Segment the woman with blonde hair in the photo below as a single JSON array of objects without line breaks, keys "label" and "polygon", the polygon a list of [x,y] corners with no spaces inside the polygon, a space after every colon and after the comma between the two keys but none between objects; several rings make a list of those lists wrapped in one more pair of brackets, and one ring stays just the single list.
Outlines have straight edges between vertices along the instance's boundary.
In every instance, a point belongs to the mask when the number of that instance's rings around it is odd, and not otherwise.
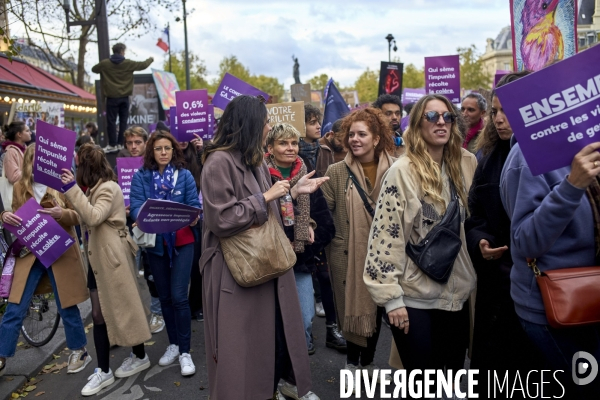
[{"label": "woman with blonde hair", "polygon": [[[427,95],[420,99],[411,112],[409,127],[403,136],[407,152],[389,170],[383,182],[369,238],[369,250],[364,267],[364,281],[375,303],[386,308],[395,342],[406,371],[417,369],[462,369],[469,338],[469,311],[464,305],[475,288],[476,276],[468,254],[463,224],[467,203],[467,195],[476,166],[476,157],[461,147],[463,139],[460,134],[454,109],[449,100],[440,95]],[[423,271],[407,254],[407,245],[420,243],[441,220],[453,197],[459,202],[460,233],[460,248],[450,270],[447,282],[435,280]]]},{"label": "woman with blonde hair", "polygon": [[344,160],[329,167],[326,174],[330,179],[321,187],[333,216],[336,233],[326,251],[329,264],[339,326],[347,342],[347,357],[345,369],[352,371],[360,370],[359,363],[371,375],[376,368],[373,362],[381,326],[383,310],[373,302],[362,279],[365,260],[369,251],[367,245],[372,219],[372,212],[381,191],[384,176],[394,161],[391,155],[394,150],[393,134],[381,111],[374,108],[367,108],[353,112],[344,119],[341,130],[345,133],[344,144],[349,151]]},{"label": "woman with blonde hair", "polygon": [[[87,341],[78,305],[89,298],[85,276],[75,230],[78,220],[77,214],[68,204],[64,195],[55,190],[33,180],[33,160],[35,147],[33,143],[25,150],[22,167],[22,175],[14,187],[12,206],[13,210],[17,210],[27,201],[33,197],[40,205],[39,212],[53,217],[74,239],[73,245],[47,269],[32,253],[15,259],[14,275],[7,307],[0,326],[0,376],[4,371],[6,358],[14,356],[20,329],[27,312],[32,296],[36,293],[44,293],[53,290],[58,311],[62,318],[68,347],[73,351],[68,360],[68,373],[75,373],[83,370],[92,361],[85,348]],[[17,226],[21,225],[21,218],[11,212],[5,211],[0,216],[3,223]]]}]

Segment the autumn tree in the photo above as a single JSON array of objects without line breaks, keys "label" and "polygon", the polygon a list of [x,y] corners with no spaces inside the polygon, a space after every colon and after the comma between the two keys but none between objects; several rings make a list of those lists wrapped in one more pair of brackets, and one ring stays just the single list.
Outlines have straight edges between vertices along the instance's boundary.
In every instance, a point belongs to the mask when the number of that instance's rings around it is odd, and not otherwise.
[{"label": "autumn tree", "polygon": [[[70,75],[73,83],[82,88],[84,87],[85,69],[84,61],[86,57],[88,43],[97,43],[95,25],[75,27],[67,34],[65,12],[62,7],[64,0],[11,0],[9,14],[23,25],[26,37],[30,46],[40,49],[47,56],[49,65],[58,72]],[[106,0],[107,14],[110,32],[119,32],[109,40],[116,41],[129,37],[140,37],[151,31],[155,31],[157,27],[150,16],[158,13],[160,9],[172,12],[178,10],[180,4],[180,0]],[[93,19],[97,13],[95,0],[72,0],[68,18],[72,21],[87,21]],[[76,60],[77,70],[73,71],[69,65],[70,56]],[[51,60],[48,54],[52,54],[58,61],[58,65]]]},{"label": "autumn tree", "polygon": [[[199,59],[199,57],[191,52],[189,52],[190,78],[190,83],[191,89],[205,89],[209,87],[209,85],[206,79],[207,69],[203,60]],[[175,75],[180,88],[185,89],[186,85],[185,62],[185,51],[179,51],[181,52],[171,53],[171,63],[169,66],[169,58],[165,59],[163,66],[163,70],[168,71],[171,65],[171,72]]]},{"label": "autumn tree", "polygon": [[425,86],[424,79],[424,68],[417,68],[414,64],[410,63],[412,64],[404,65],[403,76],[403,88],[422,88]]},{"label": "autumn tree", "polygon": [[457,51],[460,57],[460,81],[462,88],[476,90],[480,88],[491,88],[492,82],[492,76],[485,70],[480,54],[478,54],[476,46],[474,44],[469,47],[461,48],[457,48]]},{"label": "autumn tree", "polygon": [[[315,76],[309,79],[306,83],[309,83],[311,86],[311,90],[316,90],[323,91],[325,88],[329,80],[329,76],[326,74],[320,74],[322,75]],[[338,86],[336,82],[336,86]]]},{"label": "autumn tree", "polygon": [[379,71],[370,70],[368,67],[357,79],[354,84],[354,88],[358,93],[359,100],[362,102],[372,102],[376,100],[378,96],[379,75]]}]

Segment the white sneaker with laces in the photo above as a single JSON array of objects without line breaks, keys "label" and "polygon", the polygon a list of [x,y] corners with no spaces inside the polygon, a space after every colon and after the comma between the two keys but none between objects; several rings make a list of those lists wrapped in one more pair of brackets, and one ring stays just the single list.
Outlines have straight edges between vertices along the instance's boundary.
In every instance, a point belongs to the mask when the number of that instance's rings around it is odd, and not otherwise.
[{"label": "white sneaker with laces", "polygon": [[181,372],[182,376],[189,376],[195,374],[195,366],[189,353],[183,353],[179,356],[179,360],[181,368]]},{"label": "white sneaker with laces", "polygon": [[119,378],[123,378],[131,376],[146,369],[150,368],[150,363],[149,358],[147,353],[144,358],[140,359],[134,354],[130,352],[130,356],[125,359],[120,367],[114,373],[115,377]]},{"label": "white sneaker with laces", "polygon": [[111,370],[109,369],[108,373],[104,373],[100,368],[96,368],[93,374],[88,377],[88,383],[84,387],[81,392],[81,396],[91,396],[99,392],[104,388],[109,386],[115,382],[115,378]]},{"label": "white sneaker with laces", "polygon": [[161,366],[166,366],[172,364],[179,356],[179,347],[176,345],[172,344],[167,347],[167,348],[166,352],[164,354],[160,359],[158,364]]},{"label": "white sneaker with laces", "polygon": [[156,314],[152,314],[152,316],[150,322],[150,330],[152,334],[161,332],[164,328],[165,327],[165,323],[163,317],[163,316]]},{"label": "white sneaker with laces", "polygon": [[315,304],[315,312],[318,317],[324,317],[326,316],[322,302],[320,302]]},{"label": "white sneaker with laces", "polygon": [[[354,377],[355,375],[355,371],[359,370],[360,372],[361,368],[360,369],[359,366],[348,363],[347,363],[344,368],[345,370],[349,370],[350,371],[352,376]],[[353,395],[356,391],[356,388],[353,386],[352,394],[353,392]],[[345,385],[346,387],[346,391],[348,388],[348,380]]]},{"label": "white sneaker with laces", "polygon": [[83,350],[76,350],[72,352],[69,356],[68,361],[68,367],[67,374],[73,374],[81,371],[92,361],[92,357],[88,354],[87,349],[84,348]]},{"label": "white sneaker with laces", "polygon": [[298,391],[296,386],[291,384],[287,382],[284,382],[283,385],[279,385],[279,389],[283,395],[287,396],[295,400],[321,400],[316,394],[311,391],[301,397],[298,396]]}]

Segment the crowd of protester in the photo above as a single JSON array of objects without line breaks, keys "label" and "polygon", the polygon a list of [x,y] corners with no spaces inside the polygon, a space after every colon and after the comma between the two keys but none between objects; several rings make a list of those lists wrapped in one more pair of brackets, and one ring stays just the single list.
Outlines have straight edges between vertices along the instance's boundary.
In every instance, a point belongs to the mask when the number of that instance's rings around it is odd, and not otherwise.
[{"label": "crowd of protester", "polygon": [[[442,95],[427,95],[404,108],[398,96],[383,95],[370,107],[355,110],[333,124],[330,132],[321,132],[322,110],[305,104],[305,133],[286,123],[271,125],[263,98],[240,95],[225,108],[212,141],[178,142],[163,123],[151,134],[136,126],[123,131],[125,147],[118,157],[142,157],[143,162],[132,182],[128,207],[103,149],[94,144],[98,127],[89,123],[88,134],[78,139],[73,170],[62,170],[62,193],[33,181],[32,167],[34,148],[27,125],[17,121],[4,128],[2,175],[14,187],[12,200],[3,199],[2,224],[20,225],[21,220],[14,212],[32,196],[77,242],[47,270],[30,251],[18,258],[8,307],[0,325],[0,375],[15,351],[20,326],[33,293],[41,287],[54,292],[70,353],[68,373],[83,371],[92,360],[77,304],[91,298],[96,367],[81,394],[89,397],[119,379],[140,372],[155,363],[163,367],[178,361],[184,377],[197,372],[190,353],[191,319],[204,321],[206,359],[195,361],[207,366],[211,399],[271,399],[283,395],[296,399],[319,399],[311,389],[309,356],[316,352],[313,320],[316,315],[326,318],[326,346],[346,354],[346,362],[338,368],[372,375],[379,367],[374,361],[378,343],[381,331],[390,328],[393,340],[389,364],[408,370],[459,370],[468,366],[480,370],[479,394],[487,391],[487,371],[518,373],[546,369],[567,371],[553,394],[567,393],[578,398],[598,398],[599,383],[579,387],[570,381],[574,353],[585,350],[600,360],[600,329],[597,325],[561,330],[549,326],[535,276],[526,259],[534,257],[540,271],[598,264],[600,197],[600,141],[587,146],[575,156],[571,166],[534,177],[519,147],[495,90],[486,98],[477,92],[466,95],[459,109]],[[296,262],[281,276],[250,287],[239,285],[227,264],[221,241],[264,225],[273,217],[292,247]],[[147,199],[169,200],[202,209],[201,216],[183,229],[156,235],[156,246],[140,250],[130,236],[141,207]],[[442,279],[424,267],[413,255],[414,247],[423,244],[445,221],[456,221],[456,252]],[[149,360],[143,343],[166,328],[169,344],[160,360]],[[132,347],[130,356],[113,372],[110,365],[110,345]],[[291,195],[295,224],[283,226],[279,199]],[[146,282],[150,293],[149,317],[142,302],[140,282]],[[527,75],[527,71],[505,75],[496,86],[501,87]]]}]

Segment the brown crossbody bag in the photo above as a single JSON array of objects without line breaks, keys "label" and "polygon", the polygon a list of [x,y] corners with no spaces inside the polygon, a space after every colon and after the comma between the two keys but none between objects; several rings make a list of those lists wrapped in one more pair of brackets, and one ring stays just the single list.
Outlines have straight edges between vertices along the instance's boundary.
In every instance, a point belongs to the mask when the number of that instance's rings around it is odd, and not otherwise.
[{"label": "brown crossbody bag", "polygon": [[527,263],[535,275],[542,297],[547,318],[550,326],[558,329],[562,328],[586,326],[600,323],[600,266],[587,267],[565,268],[546,271],[542,271],[537,267],[536,260],[528,258]]}]

